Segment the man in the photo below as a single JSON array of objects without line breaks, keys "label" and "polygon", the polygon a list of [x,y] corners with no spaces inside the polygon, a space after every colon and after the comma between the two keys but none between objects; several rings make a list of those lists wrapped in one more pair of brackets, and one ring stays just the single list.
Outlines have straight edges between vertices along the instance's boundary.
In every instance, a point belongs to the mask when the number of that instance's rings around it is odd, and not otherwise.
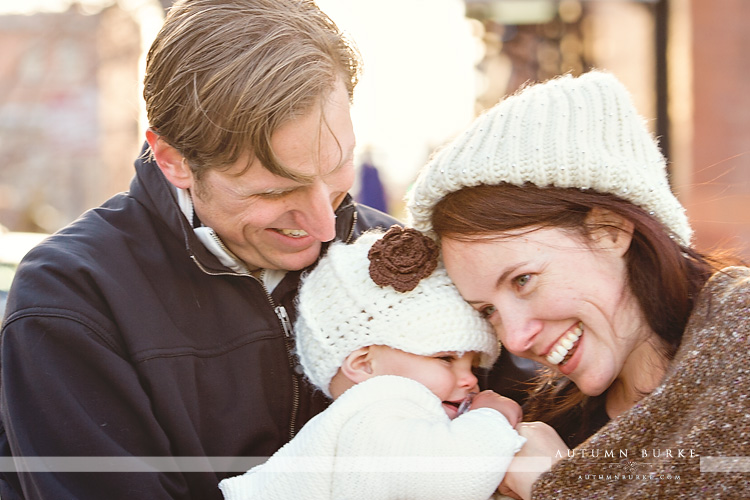
[{"label": "man", "polygon": [[[212,470],[210,457],[269,457],[327,403],[300,375],[294,352],[294,300],[301,272],[313,265],[330,240],[351,241],[370,226],[388,227],[396,221],[384,214],[354,203],[347,193],[352,184],[354,139],[349,106],[359,67],[357,55],[332,22],[309,0],[180,0],[174,5],[148,54],[144,91],[150,127],[129,193],[117,195],[33,249],[18,269],[1,334],[1,446],[4,457],[14,456],[17,475],[4,462],[1,499],[220,499],[218,481],[248,466],[244,462],[232,471]],[[185,470],[184,461],[149,473],[109,458],[102,458],[100,472],[91,472],[92,457],[161,457],[205,457],[206,466]],[[44,468],[33,457],[73,457]]]}]

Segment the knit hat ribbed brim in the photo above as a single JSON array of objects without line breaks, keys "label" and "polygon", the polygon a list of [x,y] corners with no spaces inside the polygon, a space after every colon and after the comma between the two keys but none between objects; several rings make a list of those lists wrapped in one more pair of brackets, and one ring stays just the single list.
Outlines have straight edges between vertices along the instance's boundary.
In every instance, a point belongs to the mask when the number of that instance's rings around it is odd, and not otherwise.
[{"label": "knit hat ribbed brim", "polygon": [[689,245],[692,233],[684,209],[669,188],[665,160],[642,118],[638,115],[628,91],[612,74],[592,70],[577,78],[568,75],[527,87],[517,94],[507,98],[476,119],[467,130],[435,154],[421,172],[407,200],[410,225],[433,236],[431,218],[434,207],[446,195],[464,187],[508,183],[520,186],[528,182],[540,187],[579,188],[614,194],[642,208],[660,221],[681,245]]}]

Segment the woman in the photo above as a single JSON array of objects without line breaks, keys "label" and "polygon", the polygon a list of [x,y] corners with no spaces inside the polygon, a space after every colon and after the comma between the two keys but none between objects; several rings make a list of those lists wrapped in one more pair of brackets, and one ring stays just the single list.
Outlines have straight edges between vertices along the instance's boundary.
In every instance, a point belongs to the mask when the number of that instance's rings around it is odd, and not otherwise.
[{"label": "woman", "polygon": [[[529,400],[525,419],[544,419],[560,432],[562,439],[543,423],[525,424],[519,431],[529,439],[519,457],[548,456],[543,474],[521,464],[506,476],[506,485],[523,498],[675,498],[689,495],[701,498],[750,498],[750,474],[737,472],[737,462],[720,457],[750,457],[750,371],[742,360],[750,345],[750,268],[729,267],[690,248],[691,230],[683,209],[669,188],[664,159],[622,84],[605,72],[590,72],[578,78],[567,76],[526,88],[483,115],[462,135],[436,154],[420,175],[408,201],[412,225],[439,238],[446,268],[465,299],[489,319],[507,350],[545,365],[548,374]],[[750,473],[750,462],[738,465]]]}]

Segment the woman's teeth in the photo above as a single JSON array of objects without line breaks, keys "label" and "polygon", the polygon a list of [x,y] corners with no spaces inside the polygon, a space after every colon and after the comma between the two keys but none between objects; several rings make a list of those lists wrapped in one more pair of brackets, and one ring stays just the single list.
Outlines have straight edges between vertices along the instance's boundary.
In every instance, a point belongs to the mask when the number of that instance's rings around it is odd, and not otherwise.
[{"label": "woman's teeth", "polygon": [[304,230],[298,229],[276,229],[276,231],[286,236],[295,237],[303,237],[309,235]]},{"label": "woman's teeth", "polygon": [[551,365],[558,365],[563,361],[571,350],[577,343],[583,332],[583,328],[582,323],[579,322],[575,329],[567,333],[551,351],[547,356],[546,359]]}]

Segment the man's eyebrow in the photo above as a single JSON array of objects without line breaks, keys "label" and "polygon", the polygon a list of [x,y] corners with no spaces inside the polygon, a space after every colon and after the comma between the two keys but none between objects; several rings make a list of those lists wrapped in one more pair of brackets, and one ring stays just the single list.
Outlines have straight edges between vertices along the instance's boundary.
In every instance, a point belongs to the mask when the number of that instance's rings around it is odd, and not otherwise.
[{"label": "man's eyebrow", "polygon": [[354,158],[354,148],[352,148],[347,155],[342,155],[340,162],[329,172],[323,175],[325,176],[332,174],[342,169],[346,165],[350,162],[352,162]]},{"label": "man's eyebrow", "polygon": [[312,184],[315,179],[318,175],[322,177],[326,177],[334,174],[343,168],[347,164],[352,161],[354,161],[354,151],[353,149],[346,155],[341,155],[341,161],[334,167],[326,173],[321,173],[314,175],[301,175],[295,180],[303,185]]},{"label": "man's eyebrow", "polygon": [[[333,174],[337,172],[354,159],[354,151],[353,147],[347,155],[342,155],[340,162],[332,169],[330,171],[323,174],[305,175],[298,174],[291,178],[290,179],[298,183],[302,186],[308,185],[313,183],[316,177],[320,176],[324,177]],[[296,188],[292,187],[289,190]]]}]

